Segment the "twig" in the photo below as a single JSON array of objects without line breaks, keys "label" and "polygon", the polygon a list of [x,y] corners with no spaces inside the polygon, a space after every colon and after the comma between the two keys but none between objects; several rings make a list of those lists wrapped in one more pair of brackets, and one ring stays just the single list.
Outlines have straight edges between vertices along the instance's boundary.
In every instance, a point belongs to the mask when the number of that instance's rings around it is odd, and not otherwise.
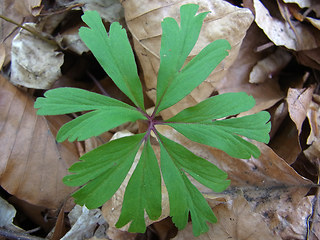
[{"label": "twig", "polygon": [[49,39],[49,38],[42,35],[42,34],[35,30],[31,28],[24,26],[17,22],[7,17],[0,14],[0,18],[5,20],[6,21],[11,23],[29,32],[37,37],[42,40],[48,43],[49,44],[59,48],[60,50],[60,47],[58,43],[52,39]]},{"label": "twig", "polygon": [[86,72],[87,74],[92,80],[99,89],[102,94],[106,96],[110,97],[110,96],[102,86],[98,80],[88,71]]},{"label": "twig", "polygon": [[17,232],[5,229],[0,227],[0,236],[3,236],[7,238],[7,239],[16,240],[44,240],[44,238],[40,238],[35,236],[31,236],[31,235],[25,233]]}]

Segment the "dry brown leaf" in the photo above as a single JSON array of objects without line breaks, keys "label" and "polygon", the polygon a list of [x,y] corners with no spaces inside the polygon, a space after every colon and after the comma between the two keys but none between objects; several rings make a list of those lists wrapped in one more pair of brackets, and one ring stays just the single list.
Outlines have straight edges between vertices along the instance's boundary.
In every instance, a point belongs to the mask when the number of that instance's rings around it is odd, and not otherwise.
[{"label": "dry brown leaf", "polygon": [[275,105],[271,108],[269,110],[270,116],[271,114],[271,120],[270,118],[272,128],[269,134],[270,135],[270,139],[272,139],[279,129],[281,125],[285,119],[288,115],[288,110],[287,105],[285,101],[280,101],[279,103]]},{"label": "dry brown leaf", "polygon": [[[288,212],[297,209],[304,196],[306,195],[312,185],[312,182],[300,176],[295,170],[276,154],[271,148],[264,144],[260,143],[256,143],[261,152],[261,156],[258,160],[253,158],[247,159],[236,159],[217,149],[192,142],[181,135],[171,128],[164,126],[156,127],[161,133],[177,142],[182,144],[198,156],[203,157],[228,173],[231,184],[229,188],[223,193],[217,194],[206,188],[192,179],[193,184],[209,199],[224,198],[228,200],[238,196],[240,191],[253,208],[253,212],[261,214],[271,230],[280,235],[284,238],[289,239],[298,235],[303,239],[306,233],[305,223],[306,219],[302,218],[298,219],[291,218],[287,220]],[[294,222],[305,230],[303,233],[294,233],[289,229]]]},{"label": "dry brown leaf", "polygon": [[274,44],[278,46],[284,46],[289,49],[296,50],[296,51],[307,50],[316,48],[320,46],[320,32],[314,30],[311,26],[303,25],[299,22],[292,22],[285,4],[281,4],[281,1],[277,1],[280,9],[282,13],[286,14],[284,20],[283,19],[271,16],[270,12],[275,12],[279,11],[277,4],[268,4],[269,10],[258,0],[254,0],[254,6],[256,15],[255,17],[255,21],[257,24],[265,33]]},{"label": "dry brown leaf", "polygon": [[235,92],[239,92],[243,91],[255,98],[256,104],[254,108],[253,108],[244,114],[255,113],[270,108],[284,97],[284,93],[280,89],[277,75],[261,84],[253,84],[249,83],[249,76],[252,69],[260,60],[268,56],[270,52],[266,50],[257,52],[256,49],[269,43],[269,41],[261,30],[254,24],[252,24],[247,33],[247,34],[242,43],[239,54],[233,65],[229,68],[227,73],[218,86],[218,93]]},{"label": "dry brown leaf", "polygon": [[34,101],[26,94],[10,84],[7,80],[0,76],[0,141],[2,152],[0,158],[0,185],[11,194],[32,204],[42,206],[53,209],[58,208],[62,202],[74,189],[62,184],[62,178],[67,174],[67,170],[78,158],[77,149],[73,143],[67,142],[60,144],[55,141],[55,135],[58,129],[70,119],[64,116],[52,117],[47,119],[42,116],[37,116],[33,107]]},{"label": "dry brown leaf", "polygon": [[300,51],[299,51],[295,53],[296,57],[299,62],[299,63],[304,65],[315,69],[320,70],[320,46],[319,48],[310,50]]},{"label": "dry brown leaf", "polygon": [[87,239],[93,237],[99,226],[106,225],[106,223],[103,217],[100,209],[93,209],[89,210],[84,206],[82,207],[78,205],[76,205],[73,209],[68,215],[70,222],[72,226],[70,230],[61,238],[61,240],[78,239]]},{"label": "dry brown leaf", "polygon": [[6,54],[5,47],[3,43],[0,43],[0,70],[1,70],[4,63]]},{"label": "dry brown leaf", "polygon": [[[12,43],[11,55],[12,59],[11,66],[11,76],[10,80],[13,84],[29,88],[42,89],[49,89],[57,79],[61,76],[61,72],[60,68],[64,60],[64,56],[62,52],[57,52],[56,47],[38,38],[29,32],[22,30],[14,39]],[[35,29],[35,24],[24,24]]]},{"label": "dry brown leaf", "polygon": [[310,18],[312,17],[306,17],[307,20],[315,27],[320,30],[320,19]]},{"label": "dry brown leaf", "polygon": [[320,96],[315,94],[314,96],[313,94],[313,100],[309,106],[308,110],[307,111],[307,115],[309,123],[311,129],[310,134],[307,140],[307,144],[311,144],[315,141],[320,140]]},{"label": "dry brown leaf", "polygon": [[15,2],[14,0],[14,5],[15,9],[19,12],[19,14],[23,16],[27,16],[31,14],[34,16],[36,16],[40,14],[41,8],[40,8],[42,0],[26,0],[22,1],[16,0]]},{"label": "dry brown leaf", "polygon": [[136,240],[138,234],[136,233],[131,233],[126,231],[122,231],[114,227],[110,226],[108,229],[107,234],[109,238],[109,239],[116,240]]},{"label": "dry brown leaf", "polygon": [[320,17],[320,4],[318,0],[283,0],[283,2],[288,3],[296,3],[301,9],[304,8],[309,8],[316,12],[318,17]]},{"label": "dry brown leaf", "polygon": [[178,232],[178,236],[173,239],[176,240],[182,240],[186,239],[195,240],[225,240],[229,239],[240,240],[255,240],[259,239],[268,240],[281,240],[280,237],[271,232],[261,215],[253,212],[250,205],[243,196],[240,195],[233,200],[231,200],[224,204],[220,204],[213,209],[215,214],[218,219],[218,223],[214,224],[209,224],[209,231],[197,237],[192,236],[192,228],[190,222],[184,230]]},{"label": "dry brown leaf", "polygon": [[248,82],[257,84],[262,83],[271,78],[278,73],[288,64],[292,57],[290,53],[279,47],[276,51],[265,58],[257,62],[257,63],[253,68],[250,74],[250,78]]},{"label": "dry brown leaf", "polygon": [[289,114],[291,118],[296,125],[298,132],[300,136],[302,125],[307,115],[307,111],[311,102],[313,93],[315,86],[310,86],[312,87],[300,89],[294,88],[289,88],[286,100],[287,100]]},{"label": "dry brown leaf", "polygon": [[251,12],[247,9],[236,7],[223,0],[206,1],[208,0],[160,1],[155,0],[144,2],[145,1],[128,0],[122,1],[125,11],[125,16],[128,27],[133,37],[135,50],[142,66],[148,96],[155,102],[155,96],[156,82],[160,61],[159,55],[161,36],[161,22],[163,18],[168,17],[179,18],[179,9],[181,5],[188,3],[195,3],[201,6],[198,12],[210,11],[205,21],[198,41],[187,60],[188,63],[200,50],[214,40],[223,38],[228,40],[232,47],[228,57],[215,69],[208,79],[177,104],[161,113],[162,117],[167,118],[177,113],[188,106],[194,105],[208,97],[214,91],[217,84],[226,73],[229,67],[234,61],[237,56],[243,38],[253,19]]},{"label": "dry brown leaf", "polygon": [[69,7],[73,5],[81,4],[83,12],[84,11],[98,11],[102,18],[106,21],[110,22],[119,21],[122,17],[123,19],[123,9],[121,5],[118,0],[55,0],[55,4],[60,7]]},{"label": "dry brown leaf", "polygon": [[[20,24],[24,21],[32,21],[35,19],[32,15],[32,7],[36,6],[40,0],[27,0],[23,1],[19,0],[2,0],[0,6],[0,13],[6,17]],[[6,57],[4,63],[5,66],[10,62],[11,58],[11,44],[12,40],[17,33],[18,28],[17,26],[2,19],[0,19],[0,42],[4,44],[6,52]]]},{"label": "dry brown leaf", "polygon": [[293,121],[288,117],[286,116],[285,121],[281,122],[275,136],[273,137],[269,143],[269,145],[277,155],[286,161],[290,165],[295,162],[298,156],[301,152],[301,148],[299,140],[299,136],[297,128]]}]

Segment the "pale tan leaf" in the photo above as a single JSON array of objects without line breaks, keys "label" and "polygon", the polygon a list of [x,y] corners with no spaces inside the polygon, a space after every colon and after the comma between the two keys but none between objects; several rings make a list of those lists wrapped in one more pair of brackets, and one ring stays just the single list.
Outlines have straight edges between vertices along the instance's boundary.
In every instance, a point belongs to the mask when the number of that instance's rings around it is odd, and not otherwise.
[{"label": "pale tan leaf", "polygon": [[255,113],[269,108],[273,106],[285,96],[280,88],[277,75],[272,76],[272,78],[260,84],[250,84],[249,79],[250,73],[257,62],[263,59],[271,53],[267,50],[263,51],[257,51],[257,49],[270,43],[263,32],[254,24],[252,24],[247,33],[247,34],[242,43],[239,54],[236,60],[228,70],[226,76],[221,80],[219,85],[217,88],[219,93],[234,92],[239,92],[243,91],[250,95],[252,95],[256,101],[256,105],[250,110],[242,115]]},{"label": "pale tan leaf", "polygon": [[315,141],[320,140],[320,96],[315,94],[314,96],[313,94],[313,100],[309,106],[307,113],[307,115],[309,123],[311,129],[310,134],[307,140],[307,144],[311,144]]},{"label": "pale tan leaf", "polygon": [[16,0],[14,2],[14,6],[17,11],[23,16],[26,16],[31,15],[36,16],[40,14],[41,8],[40,8],[42,0],[26,0],[22,1]]},{"label": "pale tan leaf", "polygon": [[301,9],[306,8],[310,8],[317,13],[317,16],[320,17],[320,4],[318,0],[283,0],[283,2],[288,3],[296,3]]},{"label": "pale tan leaf", "polygon": [[315,86],[313,86],[306,89],[305,88],[303,89],[289,88],[286,100],[287,100],[288,105],[288,109],[290,117],[296,125],[296,126],[298,130],[298,134],[300,135],[302,125],[306,117],[308,109],[312,99],[312,96]]},{"label": "pale tan leaf", "polygon": [[[279,11],[276,4],[268,4],[268,7],[273,9],[268,9],[258,0],[253,0],[254,2],[255,14],[256,12],[255,21],[257,24],[265,33],[274,44],[278,46],[285,46],[286,48],[298,51],[311,49],[319,47],[319,42],[320,32],[316,31],[313,31],[311,26],[302,25],[300,22],[292,22],[289,17],[285,18],[289,21],[274,17],[270,13],[270,11]],[[282,6],[284,8],[287,6],[280,5],[280,1],[278,1],[280,10]],[[287,12],[285,8],[283,11]]]},{"label": "pale tan leaf", "polygon": [[312,17],[306,17],[307,20],[315,27],[320,30],[320,19],[310,18]]},{"label": "pale tan leaf", "polygon": [[105,224],[106,226],[106,223],[103,217],[100,209],[92,209],[90,210],[83,206],[76,205],[68,215],[70,222],[71,226],[72,226],[70,230],[61,238],[61,240],[78,239],[87,239],[93,237],[98,227],[99,226]]},{"label": "pale tan leaf", "polygon": [[66,142],[60,144],[55,141],[55,135],[58,129],[71,118],[62,116],[46,118],[36,115],[36,111],[33,107],[34,101],[25,93],[10,84],[7,80],[0,76],[0,142],[2,151],[0,157],[0,183],[3,188],[11,194],[32,204],[53,209],[58,208],[65,199],[74,189],[66,186],[62,183],[62,178],[67,174],[67,170],[72,164],[78,160],[78,154],[74,143]]},{"label": "pale tan leaf", "polygon": [[203,25],[198,42],[188,58],[187,62],[191,60],[205,46],[217,39],[227,39],[230,43],[232,47],[228,57],[217,67],[204,83],[198,87],[189,95],[177,104],[161,113],[163,118],[167,118],[177,113],[188,106],[194,105],[208,97],[214,91],[217,84],[226,73],[228,69],[237,56],[243,38],[253,19],[251,12],[247,9],[236,7],[225,1],[219,0],[209,1],[205,0],[163,1],[158,1],[154,0],[145,2],[144,1],[129,0],[122,1],[125,11],[125,16],[128,27],[133,37],[135,50],[142,66],[148,96],[155,102],[155,94],[157,75],[159,67],[159,56],[161,36],[161,22],[164,17],[172,17],[179,21],[179,10],[181,5],[188,3],[195,3],[200,5],[199,12],[210,11]]},{"label": "pale tan leaf", "polygon": [[0,43],[0,70],[1,70],[3,65],[5,61],[6,52],[5,47],[3,43]]},{"label": "pale tan leaf", "polygon": [[121,5],[118,0],[55,0],[55,4],[61,7],[70,7],[73,5],[81,5],[81,7],[83,11],[98,11],[101,16],[105,21],[110,22],[119,21],[122,17],[123,19],[123,9]]},{"label": "pale tan leaf", "polygon": [[[64,60],[64,56],[62,52],[56,52],[56,46],[51,45],[48,43],[41,40],[29,32],[22,30],[14,39],[12,43],[11,55],[12,59],[11,66],[11,76],[10,80],[13,84],[36,89],[49,89],[56,80],[61,76],[61,72],[60,68]],[[35,24],[25,24],[26,26],[35,28]]]},{"label": "pale tan leaf", "polygon": [[258,83],[262,83],[266,81],[279,72],[288,64],[292,57],[290,53],[279,47],[276,51],[265,58],[259,61],[253,68],[250,74],[250,78],[248,82],[257,84]]},{"label": "pale tan leaf", "polygon": [[3,228],[12,229],[12,230],[17,227],[13,224],[13,220],[16,214],[16,211],[14,207],[2,198],[0,196],[0,227]]},{"label": "pale tan leaf", "polygon": [[259,239],[268,240],[281,240],[281,238],[270,231],[270,230],[262,217],[258,213],[253,212],[249,204],[243,196],[240,195],[233,200],[231,200],[224,204],[220,204],[213,209],[214,212],[218,219],[218,222],[215,224],[210,224],[208,232],[203,234],[198,237],[194,237],[192,234],[191,224],[189,223],[185,230],[179,231],[177,237],[174,238],[174,240],[181,240],[185,239],[196,240],[228,240],[226,239],[235,240],[255,240]]}]

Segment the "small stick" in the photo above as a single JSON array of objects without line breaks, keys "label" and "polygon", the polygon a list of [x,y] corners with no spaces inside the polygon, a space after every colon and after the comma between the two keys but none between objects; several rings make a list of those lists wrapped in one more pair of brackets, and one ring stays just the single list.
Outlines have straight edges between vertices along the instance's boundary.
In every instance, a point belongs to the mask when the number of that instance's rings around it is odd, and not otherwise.
[{"label": "small stick", "polygon": [[44,238],[40,238],[35,236],[31,236],[31,235],[25,233],[17,232],[5,229],[0,227],[0,236],[4,236],[5,237],[12,240],[44,240]]},{"label": "small stick", "polygon": [[87,74],[92,80],[99,89],[102,94],[106,96],[110,97],[110,96],[102,86],[98,80],[88,71],[86,72]]},{"label": "small stick", "polygon": [[60,50],[60,46],[57,43],[57,42],[42,35],[42,34],[35,30],[31,28],[24,26],[19,23],[18,23],[11,19],[0,14],[0,18],[5,20],[6,21],[11,23],[29,32],[37,37],[42,40],[48,43],[49,44],[59,48]]}]

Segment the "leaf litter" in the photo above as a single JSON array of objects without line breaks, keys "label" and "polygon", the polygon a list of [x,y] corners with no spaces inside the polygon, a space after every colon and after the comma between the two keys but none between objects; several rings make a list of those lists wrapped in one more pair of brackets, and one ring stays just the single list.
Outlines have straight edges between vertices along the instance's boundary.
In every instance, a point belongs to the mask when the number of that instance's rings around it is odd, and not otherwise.
[{"label": "leaf litter", "polygon": [[[269,5],[264,1],[254,0],[256,23],[259,16],[267,11],[271,14],[269,20],[273,22],[279,20],[286,31],[281,34],[281,43],[273,37],[274,25],[265,21],[258,24],[264,31],[272,31],[265,35],[256,25],[248,9],[236,7],[225,1],[211,1],[211,5],[206,1],[184,1],[178,4],[190,2],[200,4],[202,11],[211,10],[210,19],[202,30],[199,42],[199,47],[206,45],[206,41],[212,42],[215,36],[226,38],[231,42],[235,52],[229,55],[234,57],[220,66],[221,73],[213,73],[211,78],[195,91],[177,107],[164,114],[163,117],[171,116],[188,106],[192,106],[211,95],[219,93],[244,91],[256,98],[257,104],[251,113],[274,108],[278,114],[272,126],[280,126],[272,133],[275,139],[286,122],[284,116],[290,116],[293,122],[290,128],[290,135],[282,133],[282,139],[270,145],[275,151],[264,145],[259,146],[263,155],[258,159],[241,160],[231,158],[221,151],[201,145],[181,141],[195,153],[200,152],[204,158],[213,160],[215,164],[228,172],[232,185],[225,193],[216,195],[199,185],[196,186],[206,197],[221,223],[211,225],[208,233],[199,237],[205,239],[220,239],[224,236],[240,239],[248,239],[246,233],[252,233],[251,237],[267,236],[263,239],[286,239],[290,238],[303,239],[308,236],[312,239],[319,235],[317,213],[318,195],[311,191],[312,181],[317,184],[319,149],[319,76],[317,72],[320,68],[319,53],[319,44],[314,36],[319,36],[319,31],[316,24],[319,14],[319,4],[312,1],[283,1],[286,5],[281,4]],[[47,176],[46,167],[41,167],[42,163],[29,161],[37,158],[33,147],[25,147],[32,133],[18,129],[30,129],[29,124],[23,125],[15,124],[10,131],[1,131],[2,146],[12,146],[2,149],[6,152],[16,148],[11,158],[1,157],[1,172],[5,171],[6,177],[0,177],[1,185],[7,192],[31,203],[51,209],[56,209],[72,190],[54,192],[55,196],[42,197],[34,192],[33,181],[37,182],[40,177]],[[161,33],[159,26],[162,19],[168,16],[178,16],[179,5],[167,4],[157,1],[148,1],[148,4],[138,1],[123,1],[123,5],[128,30],[132,35],[136,54],[139,59],[149,97],[153,99],[155,84],[153,80],[159,65],[159,52]],[[32,118],[20,114],[32,107],[30,100],[22,100],[28,104],[24,108],[15,101],[9,106],[15,119],[33,122]],[[38,124],[34,127],[36,136],[45,136],[51,130],[55,134],[57,129],[67,120],[57,117],[50,126],[42,127]],[[270,63],[261,61],[270,57],[280,49],[293,57],[289,60],[281,61],[281,65],[275,64],[277,68],[270,68]],[[2,123],[7,122],[7,98],[16,99],[17,95],[9,96],[5,86],[0,96],[1,115]],[[22,193],[9,189],[17,189],[15,183],[4,184],[11,174],[12,178],[18,175],[25,176],[24,184],[18,188]],[[46,179],[44,186],[60,183],[68,167],[64,165],[62,172]],[[79,7],[73,10],[63,3],[57,1],[57,5],[45,6],[39,12],[40,14],[50,9],[57,10],[56,6],[63,6],[66,13],[70,11],[79,11]],[[235,21],[244,22],[239,32],[230,30],[228,35],[218,35],[219,30],[235,27]],[[19,158],[19,163],[28,161],[29,167],[20,170],[15,163],[9,169],[4,167],[7,163]],[[65,141],[70,157],[74,162],[78,157],[76,146]],[[262,66],[264,79],[249,79],[253,74],[254,66]],[[297,88],[295,77],[297,72],[302,75],[309,71],[309,78]],[[294,154],[286,160],[292,146],[286,140],[289,136],[296,140],[294,144],[299,146]],[[109,202],[102,208],[114,211],[122,206],[121,194],[110,209]],[[13,26],[5,22],[5,35],[1,35],[1,39],[7,41]],[[60,158],[53,155],[50,169],[59,169]],[[120,238],[128,233],[110,227],[109,232]],[[177,237],[189,236],[192,240],[190,225],[185,230],[179,231]],[[246,226],[257,224],[255,231],[245,232]],[[19,141],[12,145],[5,141],[15,136]],[[28,10],[11,16],[18,17],[33,13]],[[62,70],[70,66],[70,60],[64,59]],[[168,213],[168,205],[162,205],[164,216]],[[5,55],[4,66],[7,70],[9,55]],[[111,225],[110,212],[106,211],[107,222]],[[288,148],[287,152],[280,153],[279,148]],[[97,70],[97,77],[106,78]],[[178,141],[182,138],[178,134],[174,139]],[[300,169],[298,163],[304,165],[306,169]],[[10,53],[6,49],[0,56]],[[165,130],[168,134],[177,134],[172,131]],[[297,22],[299,14],[304,18]],[[216,24],[217,30],[211,30],[211,21],[213,29]],[[214,25],[216,18],[221,20]],[[8,84],[3,80],[2,87]],[[292,6],[287,3],[294,4],[295,14]],[[111,15],[116,11],[109,9]],[[99,140],[93,139],[94,145]],[[306,34],[295,34],[301,31]],[[168,202],[164,197],[163,204]],[[12,7],[18,9],[18,4]],[[73,4],[80,3],[73,0]],[[116,132],[111,130],[110,135]],[[80,2],[85,5],[85,1]]]}]

